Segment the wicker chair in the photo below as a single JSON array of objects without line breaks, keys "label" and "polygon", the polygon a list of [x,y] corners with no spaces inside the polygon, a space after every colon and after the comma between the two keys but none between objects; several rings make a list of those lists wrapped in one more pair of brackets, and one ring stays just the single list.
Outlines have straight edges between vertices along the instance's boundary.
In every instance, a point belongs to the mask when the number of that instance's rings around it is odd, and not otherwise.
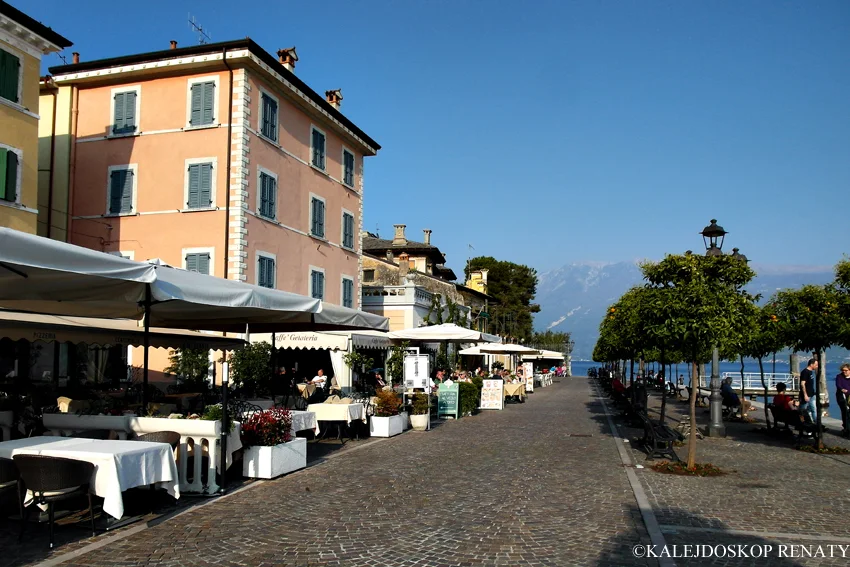
[{"label": "wicker chair", "polygon": [[171,431],[162,431],[156,432],[138,435],[134,440],[137,441],[149,442],[168,443],[175,451],[181,440],[181,436],[179,433]]},{"label": "wicker chair", "polygon": [[108,440],[111,435],[111,431],[106,429],[96,429],[92,430],[87,430],[75,432],[71,437],[78,438],[101,440]]},{"label": "wicker chair", "polygon": [[[91,494],[89,490],[95,465],[84,461],[39,455],[14,455],[13,460],[20,473],[20,481],[33,495],[33,504],[38,505],[46,504],[48,508],[49,522],[49,548],[54,548],[54,502],[70,499],[84,494],[88,496],[92,533],[95,537],[94,513]],[[19,539],[22,539],[26,524],[26,515],[22,513]]]},{"label": "wicker chair", "polygon": [[19,478],[20,478],[19,472],[13,460],[4,458],[0,458],[0,495],[15,489],[18,503],[21,515],[23,515],[23,499],[20,490]]}]

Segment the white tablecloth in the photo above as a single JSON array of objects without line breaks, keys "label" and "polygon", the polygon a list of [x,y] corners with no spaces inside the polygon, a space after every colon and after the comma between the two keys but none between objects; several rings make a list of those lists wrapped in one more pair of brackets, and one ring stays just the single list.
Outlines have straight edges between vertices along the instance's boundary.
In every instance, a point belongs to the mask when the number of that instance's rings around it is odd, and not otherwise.
[{"label": "white tablecloth", "polygon": [[22,439],[0,443],[0,457],[9,458],[17,454],[33,454],[66,458],[89,462],[95,465],[94,476],[90,484],[94,494],[104,498],[103,510],[111,516],[121,518],[124,512],[122,492],[130,488],[155,484],[164,487],[175,499],[180,497],[177,468],[172,449],[168,444],[133,441],[114,441],[44,436]]},{"label": "white tablecloth", "polygon": [[315,412],[311,411],[304,411],[290,410],[292,417],[291,431],[293,432],[308,430],[313,430],[316,435],[320,434],[320,430]]},{"label": "white tablecloth", "polygon": [[364,409],[363,404],[359,403],[349,404],[334,404],[322,403],[320,404],[310,404],[307,409],[308,412],[314,412],[317,421],[344,421],[349,424],[353,421],[360,420],[365,423],[368,421]]}]

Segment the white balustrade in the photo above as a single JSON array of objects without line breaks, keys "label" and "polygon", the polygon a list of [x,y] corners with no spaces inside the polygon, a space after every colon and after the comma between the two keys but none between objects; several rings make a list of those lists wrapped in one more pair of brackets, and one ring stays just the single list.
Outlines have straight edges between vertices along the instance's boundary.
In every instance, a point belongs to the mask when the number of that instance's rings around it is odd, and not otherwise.
[{"label": "white balustrade", "polygon": [[[764,373],[764,379],[769,391],[775,391],[777,383],[784,383],[789,391],[799,391],[799,376],[793,375],[789,373]],[[764,387],[761,380],[761,374],[745,372],[743,374],[744,390],[763,390]],[[742,376],[740,372],[724,372],[720,378],[725,380],[728,376],[732,378],[731,384],[733,389],[740,390]],[[708,387],[707,381],[704,387]]]}]

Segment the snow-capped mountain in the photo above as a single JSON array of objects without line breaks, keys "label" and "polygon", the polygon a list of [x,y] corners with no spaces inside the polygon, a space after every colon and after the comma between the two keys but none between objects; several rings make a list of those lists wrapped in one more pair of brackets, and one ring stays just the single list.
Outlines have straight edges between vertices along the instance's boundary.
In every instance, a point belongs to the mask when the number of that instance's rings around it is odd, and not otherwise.
[{"label": "snow-capped mountain", "polygon": [[[535,330],[571,331],[575,344],[574,357],[578,359],[589,359],[598,336],[598,326],[607,307],[631,287],[642,283],[642,274],[636,262],[603,263],[595,262],[572,263],[540,274],[535,302],[540,304],[541,312],[535,315]],[[803,266],[772,266],[752,264],[758,275],[748,287],[749,291],[767,298],[779,289],[796,288],[806,284],[822,284],[832,281],[834,274],[831,267]]]}]

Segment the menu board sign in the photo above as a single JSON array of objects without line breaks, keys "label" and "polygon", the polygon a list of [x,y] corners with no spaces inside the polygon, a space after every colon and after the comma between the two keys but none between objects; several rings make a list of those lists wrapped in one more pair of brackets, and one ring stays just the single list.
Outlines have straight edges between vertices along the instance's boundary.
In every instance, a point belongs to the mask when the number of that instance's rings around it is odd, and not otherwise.
[{"label": "menu board sign", "polygon": [[405,389],[409,390],[417,388],[424,389],[429,389],[430,369],[429,359],[428,355],[409,354],[405,354],[404,359],[404,379]]},{"label": "menu board sign", "polygon": [[525,391],[528,392],[533,392],[534,388],[534,376],[533,372],[528,374],[525,378]]},{"label": "menu board sign", "polygon": [[445,383],[438,386],[438,415],[452,415],[457,419],[459,412],[459,383],[454,383],[450,385]]},{"label": "menu board sign", "polygon": [[480,409],[503,409],[504,405],[504,384],[503,380],[489,379],[491,380],[484,380],[481,395]]}]

